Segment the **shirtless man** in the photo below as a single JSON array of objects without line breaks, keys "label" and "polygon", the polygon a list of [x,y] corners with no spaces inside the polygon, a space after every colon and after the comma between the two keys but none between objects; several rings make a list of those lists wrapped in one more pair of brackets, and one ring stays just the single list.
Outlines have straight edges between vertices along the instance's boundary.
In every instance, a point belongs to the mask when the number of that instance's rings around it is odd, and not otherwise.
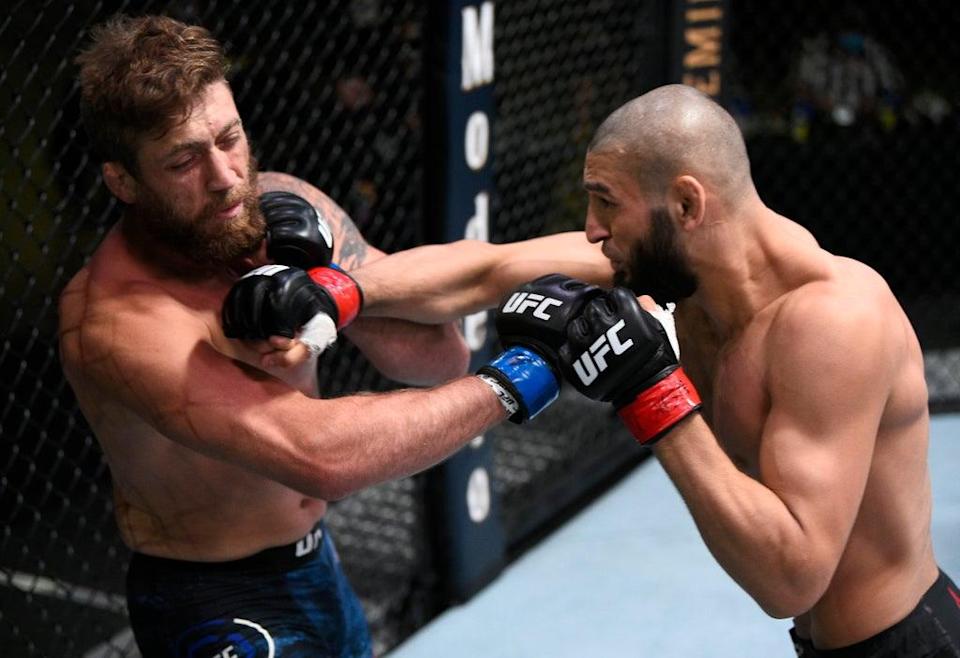
[{"label": "shirtless man", "polygon": [[[591,143],[582,175],[589,201],[585,235],[611,260],[617,279],[641,299],[619,287],[587,305],[571,326],[560,356],[566,378],[591,398],[612,401],[638,440],[649,445],[683,497],[708,548],[728,574],[773,618],[794,617],[792,636],[799,656],[960,656],[960,598],[956,587],[938,567],[931,544],[931,488],[927,464],[929,418],[921,348],[909,321],[883,279],[867,265],[826,252],[804,228],[764,206],[753,184],[744,141],[734,120],[716,103],[689,87],[668,84],[626,103],[602,124]],[[652,300],[679,303],[676,314],[682,369],[662,330],[646,312]]]},{"label": "shirtless man", "polygon": [[[521,364],[514,363],[518,348],[490,365],[486,377],[464,376],[469,354],[452,320],[495,303],[517,283],[557,269],[596,282],[611,278],[609,263],[577,233],[500,246],[465,241],[388,257],[367,245],[343,211],[317,189],[284,173],[258,173],[228,84],[223,49],[205,30],[162,17],[117,18],[101,26],[79,59],[85,123],[100,160],[105,184],[124,206],[121,219],[62,293],[60,308],[61,357],[65,373],[104,452],[113,478],[117,526],[133,553],[128,575],[127,608],[143,656],[233,655],[260,656],[367,656],[372,644],[360,606],[345,579],[322,521],[328,501],[383,480],[409,475],[437,463],[510,414],[519,420],[533,416],[553,399],[524,399]],[[296,335],[253,341],[227,340],[221,326],[221,308],[243,273],[268,263],[264,220],[257,201],[263,191],[290,191],[307,200],[334,238],[330,256],[364,288],[365,312],[409,318],[339,318],[340,329],[383,373],[396,380],[435,387],[318,400],[314,355]],[[565,309],[580,294],[558,289]]]}]

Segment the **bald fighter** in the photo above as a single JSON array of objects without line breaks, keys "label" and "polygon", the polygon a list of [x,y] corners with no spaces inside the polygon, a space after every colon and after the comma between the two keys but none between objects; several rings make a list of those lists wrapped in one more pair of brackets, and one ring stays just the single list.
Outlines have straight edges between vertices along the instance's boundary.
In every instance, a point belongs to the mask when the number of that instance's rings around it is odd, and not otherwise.
[{"label": "bald fighter", "polygon": [[[612,402],[640,443],[650,446],[685,501],[708,548],[728,574],[772,617],[795,619],[791,634],[799,656],[960,656],[960,594],[950,578],[938,568],[931,541],[931,489],[927,461],[929,418],[922,352],[911,324],[881,275],[862,263],[826,252],[805,228],[765,206],[753,184],[745,143],[733,118],[712,100],[689,87],[670,84],[627,102],[604,121],[590,144],[583,171],[583,185],[589,196],[586,235],[611,261],[621,286],[589,302],[570,326],[560,357],[566,378],[589,397]],[[682,360],[670,346],[666,330],[647,312],[653,302],[678,302],[675,318]]]}]

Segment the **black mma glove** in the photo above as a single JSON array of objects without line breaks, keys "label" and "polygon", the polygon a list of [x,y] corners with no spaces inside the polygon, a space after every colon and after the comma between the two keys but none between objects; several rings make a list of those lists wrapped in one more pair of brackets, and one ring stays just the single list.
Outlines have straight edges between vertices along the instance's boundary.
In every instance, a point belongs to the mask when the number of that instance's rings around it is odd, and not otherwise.
[{"label": "black mma glove", "polygon": [[[260,195],[260,207],[266,223],[267,256],[278,265],[256,268],[236,282],[227,296],[222,311],[225,334],[230,338],[263,339],[270,335],[293,337],[299,333],[299,337],[314,353],[319,353],[335,340],[337,330],[346,326],[360,313],[363,300],[362,290],[354,279],[332,262],[334,242],[331,229],[312,205],[300,196],[285,191],[273,191]],[[308,296],[321,301],[304,304]],[[307,286],[303,275],[316,286]]]},{"label": "black mma glove", "polygon": [[[315,353],[320,352],[335,340],[338,329],[354,318],[361,304],[359,289],[346,274],[331,268],[316,268],[309,273],[299,268],[282,265],[267,265],[253,270],[239,279],[228,293],[222,308],[222,319],[225,335],[229,338],[262,340],[274,335],[292,338],[296,336]],[[343,277],[338,280],[328,274]],[[322,275],[318,281],[317,272]]]},{"label": "black mma glove", "polygon": [[283,191],[273,191],[262,194],[259,199],[260,208],[266,223],[266,254],[275,263],[297,267],[306,270],[330,265],[333,257],[334,243],[331,229],[312,204],[296,194]]},{"label": "black mma glove", "polygon": [[700,408],[701,401],[696,390],[681,368],[667,332],[655,317],[640,307],[633,293],[626,288],[618,287],[586,304],[580,316],[570,323],[567,332],[568,340],[558,351],[564,377],[587,397],[613,403],[620,417],[640,443],[649,445],[658,440],[682,419]]},{"label": "black mma glove", "polygon": [[283,191],[265,192],[260,198],[260,205],[267,227],[267,256],[276,263],[306,270],[315,283],[325,288],[337,306],[338,314],[334,319],[338,329],[342,329],[356,318],[362,307],[363,297],[362,290],[354,279],[332,261],[334,244],[332,232],[329,226],[312,204],[298,195]]},{"label": "black mma glove", "polygon": [[497,311],[496,326],[504,351],[489,363],[480,368],[477,373],[499,395],[513,422],[520,423],[534,417],[557,398],[560,386],[558,351],[565,340],[567,323],[577,316],[588,301],[603,292],[597,287],[560,274],[549,274],[521,286],[508,296]]}]

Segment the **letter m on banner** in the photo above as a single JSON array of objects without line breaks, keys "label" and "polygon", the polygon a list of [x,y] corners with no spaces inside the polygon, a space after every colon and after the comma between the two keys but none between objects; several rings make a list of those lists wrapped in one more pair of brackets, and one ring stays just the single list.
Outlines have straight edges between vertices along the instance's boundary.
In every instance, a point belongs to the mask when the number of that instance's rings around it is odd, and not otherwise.
[{"label": "letter m on banner", "polygon": [[494,2],[483,2],[478,12],[476,7],[471,6],[462,8],[462,46],[461,61],[462,71],[461,80],[462,90],[468,91],[493,81],[494,73]]}]

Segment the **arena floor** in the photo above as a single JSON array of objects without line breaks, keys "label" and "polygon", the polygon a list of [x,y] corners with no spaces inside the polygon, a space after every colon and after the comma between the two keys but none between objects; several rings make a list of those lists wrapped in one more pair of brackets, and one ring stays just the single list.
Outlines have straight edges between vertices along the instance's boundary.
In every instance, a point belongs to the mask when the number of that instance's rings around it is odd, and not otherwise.
[{"label": "arena floor", "polygon": [[[765,658],[795,655],[787,634],[790,621],[771,619],[722,571],[705,548],[680,497],[655,459],[649,459],[597,501],[514,563],[497,580],[466,604],[449,610],[391,652],[389,658],[435,658],[440,655],[461,658],[553,658],[633,656],[686,657],[695,656]],[[942,567],[956,580],[960,573],[960,479],[955,475],[960,462],[960,414],[943,414],[932,417],[930,458],[934,497],[933,534],[935,550]]]}]

